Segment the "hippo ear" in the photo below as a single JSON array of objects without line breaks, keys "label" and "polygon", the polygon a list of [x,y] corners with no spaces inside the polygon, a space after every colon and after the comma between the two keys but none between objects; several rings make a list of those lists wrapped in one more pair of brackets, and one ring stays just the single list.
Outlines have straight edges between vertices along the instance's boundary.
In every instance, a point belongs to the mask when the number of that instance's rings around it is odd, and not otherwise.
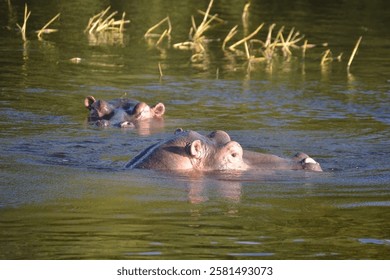
[{"label": "hippo ear", "polygon": [[197,159],[203,158],[202,157],[203,153],[203,149],[201,140],[196,140],[192,142],[190,146],[190,152],[191,156]]},{"label": "hippo ear", "polygon": [[152,107],[151,108],[154,113],[155,116],[158,117],[162,117],[164,115],[165,111],[165,105],[163,103],[159,103],[157,104]]},{"label": "hippo ear", "polygon": [[91,105],[97,100],[92,96],[87,96],[84,100],[84,104],[87,109],[91,109]]},{"label": "hippo ear", "polygon": [[224,131],[218,130],[209,134],[208,137],[212,139],[219,145],[223,145],[231,141],[231,140],[230,136]]}]

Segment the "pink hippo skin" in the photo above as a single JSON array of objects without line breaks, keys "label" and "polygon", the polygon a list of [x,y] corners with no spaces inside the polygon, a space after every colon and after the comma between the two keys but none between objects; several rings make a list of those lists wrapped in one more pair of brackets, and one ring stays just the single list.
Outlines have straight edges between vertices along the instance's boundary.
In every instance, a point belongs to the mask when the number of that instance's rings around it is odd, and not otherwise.
[{"label": "pink hippo skin", "polygon": [[299,153],[291,159],[285,159],[274,155],[266,154],[250,151],[244,151],[239,143],[231,140],[230,136],[225,131],[215,131],[206,136],[200,134],[194,131],[185,131],[178,129],[172,137],[155,144],[147,148],[132,159],[125,167],[131,169],[135,168],[176,171],[185,170],[208,171],[239,170],[248,170],[252,169],[269,170],[301,170],[322,171],[320,165],[314,160],[304,153]]},{"label": "pink hippo skin", "polygon": [[154,119],[161,119],[165,112],[165,107],[163,103],[159,103],[151,107],[145,103],[132,100],[126,98],[116,99],[109,101],[101,100],[97,100],[92,96],[85,97],[84,104],[89,111],[88,121],[101,127],[105,127],[110,126],[126,128],[132,127],[136,127],[137,124],[142,121]]}]

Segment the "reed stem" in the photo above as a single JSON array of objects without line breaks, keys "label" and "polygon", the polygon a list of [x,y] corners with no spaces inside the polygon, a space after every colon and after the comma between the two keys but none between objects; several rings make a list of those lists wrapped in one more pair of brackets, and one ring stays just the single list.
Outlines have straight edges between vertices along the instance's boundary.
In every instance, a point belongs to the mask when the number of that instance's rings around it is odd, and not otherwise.
[{"label": "reed stem", "polygon": [[250,1],[248,2],[244,5],[242,16],[242,20],[245,21],[248,19],[249,15],[249,9],[251,4]]},{"label": "reed stem", "polygon": [[27,40],[26,33],[28,17],[29,18],[31,14],[31,11],[28,11],[27,2],[25,5],[24,17],[24,21],[22,26],[21,27],[18,23],[16,24],[19,29],[21,32],[23,41],[26,42]]},{"label": "reed stem", "polygon": [[321,61],[321,66],[325,65],[325,63],[333,60],[331,51],[329,50],[331,49],[327,49],[323,54]]},{"label": "reed stem", "polygon": [[[216,17],[214,19],[219,22],[221,23],[225,23],[225,20],[222,19],[218,17],[218,14],[213,15]],[[201,10],[197,10],[198,12],[199,13],[203,15],[207,15],[205,14],[207,13]],[[208,15],[207,16],[211,18],[213,16]]]},{"label": "reed stem", "polygon": [[263,23],[261,24],[260,24],[258,28],[253,32],[249,35],[235,43],[229,47],[230,50],[234,51],[237,46],[249,40],[257,34],[261,29],[264,25],[264,23]]},{"label": "reed stem", "polygon": [[360,36],[353,50],[347,65],[347,69],[349,69],[351,64],[352,64],[352,62],[359,46],[362,39],[362,36]]},{"label": "reed stem", "polygon": [[235,26],[230,30],[228,34],[225,38],[222,44],[222,50],[225,51],[225,47],[228,41],[229,41],[236,35],[237,31],[238,25]]},{"label": "reed stem", "polygon": [[158,66],[160,78],[160,80],[163,76],[162,67],[161,68],[161,64],[159,61]]},{"label": "reed stem", "polygon": [[97,14],[90,18],[86,28],[85,28],[84,32],[89,32],[89,34],[103,32],[107,30],[115,31],[121,33],[124,31],[124,24],[131,22],[129,20],[125,20],[125,16],[126,14],[124,11],[122,14],[122,18],[119,20],[115,20],[113,17],[119,12],[115,11],[113,12],[105,18],[104,18],[108,11],[110,10],[111,6],[108,6],[106,9]]},{"label": "reed stem", "polygon": [[[56,16],[55,16],[39,30],[37,31],[38,33],[37,35],[38,39],[42,39],[42,34],[46,32],[47,34],[47,27],[52,23],[58,18],[59,18],[60,14],[59,12]],[[54,32],[59,31],[55,29],[50,29],[49,33]]]},{"label": "reed stem", "polygon": [[158,28],[161,25],[165,22],[169,23],[168,24],[168,29],[166,29],[166,35],[170,35],[172,28],[169,16],[167,16],[167,17],[163,19],[159,22],[153,26],[148,29],[144,35],[144,37],[148,37],[153,35],[152,34],[151,32]]}]

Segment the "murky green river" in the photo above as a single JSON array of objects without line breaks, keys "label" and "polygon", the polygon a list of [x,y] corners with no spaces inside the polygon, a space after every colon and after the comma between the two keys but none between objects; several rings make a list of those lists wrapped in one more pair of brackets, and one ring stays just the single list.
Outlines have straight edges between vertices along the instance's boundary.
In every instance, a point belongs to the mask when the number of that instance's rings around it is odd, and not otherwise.
[{"label": "murky green river", "polygon": [[[173,45],[188,40],[192,14],[198,27],[203,18],[198,9],[206,11],[209,1],[27,1],[31,14],[27,23],[27,41],[23,42],[16,23],[23,24],[24,1],[0,1],[0,259],[370,259],[390,259],[390,53],[390,2],[385,0],[355,1],[253,1],[243,20],[244,1],[215,1],[210,11],[224,21],[214,21],[205,33],[204,51],[177,50]],[[170,174],[144,170],[124,170],[125,163],[144,148],[170,135],[179,127],[206,133],[217,129],[226,131],[246,149],[270,153],[288,157],[299,151],[304,151],[320,162],[325,173],[292,171],[238,174],[207,174],[195,178],[180,174]],[[88,125],[83,100],[89,95],[105,99],[127,96],[153,104],[162,101],[166,106],[165,121],[160,126],[138,129],[99,128]],[[124,12],[130,21],[123,32],[84,33],[88,19],[110,5],[119,20]],[[284,41],[298,31],[306,36],[286,53],[279,46],[271,60],[265,60],[259,46],[266,41],[269,28],[275,22],[271,43],[283,25]],[[237,52],[221,48],[226,35],[237,24],[237,33],[225,46],[230,46],[252,32],[264,21],[264,26],[247,47],[252,58],[249,63],[243,44],[237,47]],[[145,31],[168,15],[172,25],[171,36],[156,46],[156,38],[144,39]],[[43,35],[43,40],[38,40],[35,32],[58,13],[62,15],[51,25],[59,32]],[[346,65],[359,36],[363,38],[349,70]],[[329,49],[333,60],[321,62],[322,54]],[[307,38],[307,45],[317,44],[304,53],[301,47]],[[154,31],[161,34],[167,24]]]}]

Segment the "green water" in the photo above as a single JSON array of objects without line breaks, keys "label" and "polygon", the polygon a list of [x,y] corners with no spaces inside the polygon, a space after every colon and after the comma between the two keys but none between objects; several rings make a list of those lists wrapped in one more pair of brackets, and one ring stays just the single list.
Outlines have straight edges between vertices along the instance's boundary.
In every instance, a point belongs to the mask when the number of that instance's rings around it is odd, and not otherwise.
[{"label": "green water", "polygon": [[[173,44],[187,40],[193,14],[198,25],[202,19],[196,9],[206,10],[209,1],[27,1],[31,14],[27,27],[27,42],[23,43],[15,24],[23,21],[24,1],[0,1],[0,259],[388,259],[390,255],[390,167],[388,160],[390,153],[390,42],[389,38],[390,10],[388,1],[283,1],[252,1],[246,32],[242,20],[243,1],[215,1],[211,11],[227,22],[211,27],[205,34],[209,41],[202,61],[191,61],[192,52],[174,49]],[[147,146],[167,137],[178,127],[206,133],[217,129],[226,131],[246,149],[276,154],[287,157],[298,151],[304,151],[320,162],[325,172],[320,174],[293,171],[235,174],[207,174],[196,178],[181,174],[168,174],[142,170],[123,170],[125,163]],[[166,116],[163,124],[157,127],[128,130],[95,128],[88,125],[83,100],[88,94],[105,100],[125,95],[152,104],[162,101],[166,107]],[[291,57],[285,59],[281,53],[270,62],[248,64],[245,55],[239,56],[221,50],[222,41],[234,25],[239,25],[234,41],[253,31],[262,22],[266,23],[257,38],[265,40],[270,24],[277,23],[273,35],[284,25],[286,36],[293,26],[316,48],[308,49],[303,59],[302,50],[294,50]],[[89,18],[109,5],[130,20],[122,37],[105,36],[94,38],[83,32]],[[149,44],[143,36],[147,29],[168,15],[173,23],[170,41],[165,40],[158,48]],[[34,32],[60,11],[62,17],[52,25],[59,32],[45,35],[40,42]],[[334,57],[343,52],[342,60],[320,65],[321,53],[330,48]],[[363,39],[349,71],[346,64],[359,35]],[[162,66],[163,77],[159,75],[158,63]],[[81,59],[80,63],[71,62],[76,57]]]}]

